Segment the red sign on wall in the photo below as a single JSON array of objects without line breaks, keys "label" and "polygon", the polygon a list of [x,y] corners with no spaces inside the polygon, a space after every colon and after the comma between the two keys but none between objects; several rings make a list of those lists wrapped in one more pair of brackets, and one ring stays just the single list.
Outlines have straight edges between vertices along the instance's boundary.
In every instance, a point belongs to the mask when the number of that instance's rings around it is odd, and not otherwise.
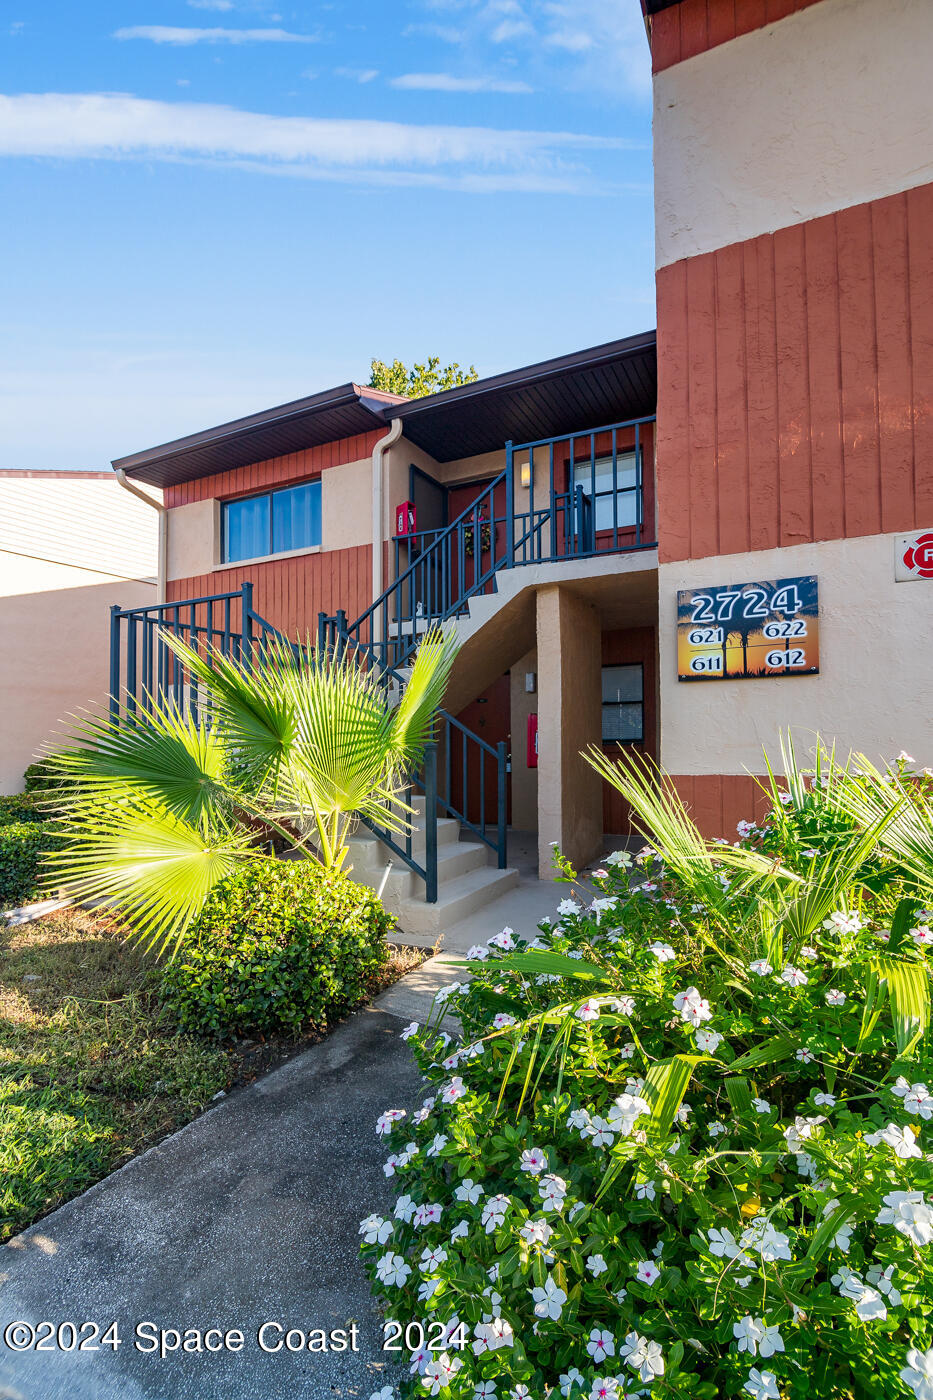
[{"label": "red sign on wall", "polygon": [[925,530],[907,535],[897,536],[895,540],[895,578],[899,581],[907,581],[924,579],[933,580],[933,530]]},{"label": "red sign on wall", "polygon": [[527,741],[526,760],[528,768],[538,768],[538,713],[529,713],[527,721]]},{"label": "red sign on wall", "polygon": [[395,533],[397,537],[416,533],[417,527],[416,507],[412,501],[408,500],[398,504],[396,511],[396,528]]}]

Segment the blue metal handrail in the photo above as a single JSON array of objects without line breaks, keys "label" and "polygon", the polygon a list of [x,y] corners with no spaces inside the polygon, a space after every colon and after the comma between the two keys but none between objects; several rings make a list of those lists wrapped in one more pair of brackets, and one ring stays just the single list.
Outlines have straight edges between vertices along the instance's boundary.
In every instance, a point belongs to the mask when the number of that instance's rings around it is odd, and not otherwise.
[{"label": "blue metal handrail", "polygon": [[[424,795],[426,823],[433,812],[435,828],[438,811],[455,819],[474,834],[496,854],[498,867],[503,870],[507,865],[507,786],[508,758],[507,745],[503,741],[493,747],[446,710],[438,709],[436,716],[436,732],[430,765],[427,754],[421,770],[408,776],[409,792],[418,791]],[[408,679],[403,672],[383,664],[376,648],[360,643],[350,635],[345,612],[340,611],[333,617],[319,614],[318,647],[322,653],[327,650],[341,651],[352,646],[360,663],[378,672],[382,685],[402,690]],[[382,828],[369,819],[361,818],[364,824],[426,881],[430,901],[431,880],[436,894],[436,857],[425,873],[412,857],[410,831],[403,849],[396,844],[389,828]],[[488,821],[486,815],[487,769],[490,760],[494,766],[490,784],[495,783],[495,822]],[[478,804],[476,821],[471,817],[470,788],[467,777],[470,770],[478,773]],[[460,805],[453,800],[453,776],[455,766],[461,767],[463,776]],[[444,748],[443,787],[437,771],[437,749]]]},{"label": "blue metal handrail", "polygon": [[[145,712],[167,695],[179,710],[188,710],[197,721],[200,700],[197,680],[174,653],[163,635],[170,632],[197,650],[209,645],[239,666],[251,667],[267,642],[274,641],[287,645],[297,660],[307,649],[289,640],[252,608],[253,585],[247,581],[239,589],[166,603],[126,609],[111,607],[110,668],[110,715],[117,719],[122,705],[128,715]],[[436,744],[428,744],[423,758],[421,773],[410,776],[406,796],[409,807],[415,785],[425,793],[425,855],[423,864],[414,856],[412,828],[399,839],[398,833],[361,816],[361,820],[425,883],[426,902],[437,901],[437,817],[438,809]],[[339,645],[347,645],[345,632]]]}]

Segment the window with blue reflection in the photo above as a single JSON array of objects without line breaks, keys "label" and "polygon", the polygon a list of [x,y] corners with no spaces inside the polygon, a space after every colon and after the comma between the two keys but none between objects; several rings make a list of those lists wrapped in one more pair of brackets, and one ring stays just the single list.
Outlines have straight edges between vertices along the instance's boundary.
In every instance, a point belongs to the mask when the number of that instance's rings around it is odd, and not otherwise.
[{"label": "window with blue reflection", "polygon": [[272,494],[272,553],[294,550],[321,543],[321,483],[317,481]]},{"label": "window with blue reflection", "polygon": [[316,481],[223,504],[223,562],[230,563],[317,546],[321,544],[321,482]]},{"label": "window with blue reflection", "polygon": [[224,562],[230,562],[269,554],[270,526],[270,496],[265,495],[228,502],[224,506]]}]

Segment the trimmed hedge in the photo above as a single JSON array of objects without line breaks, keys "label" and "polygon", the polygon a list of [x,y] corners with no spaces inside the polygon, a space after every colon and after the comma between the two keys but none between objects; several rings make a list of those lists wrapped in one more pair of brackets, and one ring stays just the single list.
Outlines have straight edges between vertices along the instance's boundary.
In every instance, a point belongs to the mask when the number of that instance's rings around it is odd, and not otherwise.
[{"label": "trimmed hedge", "polygon": [[365,999],[371,979],[383,969],[388,957],[386,937],[395,923],[373,892],[342,875],[326,876],[314,861],[261,860],[235,871],[215,888],[172,961],[162,972],[162,993],[186,1030],[219,1035],[260,1031],[299,1030],[310,1025],[321,1026]]},{"label": "trimmed hedge", "polygon": [[61,844],[61,837],[44,822],[28,822],[15,822],[0,826],[0,908],[15,907],[39,898],[48,882],[42,871],[42,855]]},{"label": "trimmed hedge", "polygon": [[21,793],[9,795],[0,795],[0,828],[13,824],[42,822],[48,818],[48,813],[43,809],[37,796],[31,793]]}]

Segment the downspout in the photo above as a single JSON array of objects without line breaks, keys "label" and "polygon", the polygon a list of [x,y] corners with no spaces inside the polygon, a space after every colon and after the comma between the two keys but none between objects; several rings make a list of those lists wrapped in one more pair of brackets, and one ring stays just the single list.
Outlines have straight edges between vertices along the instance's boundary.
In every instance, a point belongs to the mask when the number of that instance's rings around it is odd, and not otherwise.
[{"label": "downspout", "polygon": [[[373,549],[372,562],[372,575],[373,601],[377,600],[384,591],[383,546],[384,491],[383,472],[384,451],[399,441],[402,435],[403,423],[399,417],[392,420],[389,432],[377,441],[372,451],[372,495],[373,499],[372,518]],[[374,636],[376,619],[374,618]]]},{"label": "downspout", "polygon": [[167,556],[168,537],[167,532],[167,508],[128,480],[123,469],[116,469],[116,478],[120,485],[130,493],[158,512],[159,517],[158,530],[157,579],[157,604],[162,605],[166,600]]}]

